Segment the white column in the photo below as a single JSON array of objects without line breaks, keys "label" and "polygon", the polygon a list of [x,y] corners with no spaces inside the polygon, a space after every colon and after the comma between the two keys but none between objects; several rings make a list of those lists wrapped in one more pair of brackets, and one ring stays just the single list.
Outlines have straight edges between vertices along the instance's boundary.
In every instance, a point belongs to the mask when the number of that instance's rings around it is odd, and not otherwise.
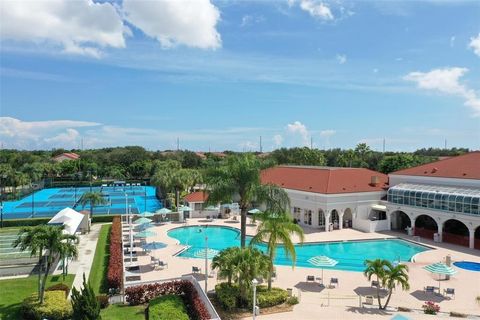
[{"label": "white column", "polygon": [[473,228],[469,228],[469,247],[470,249],[474,249],[475,232],[475,229]]},{"label": "white column", "polygon": [[330,219],[331,215],[330,211],[327,211],[325,214],[325,231],[328,232],[329,232]]},{"label": "white column", "polygon": [[344,213],[343,210],[340,214],[339,212],[339,230],[343,229],[343,217]]},{"label": "white column", "polygon": [[437,221],[437,227],[438,225],[437,232],[439,235],[439,242],[443,242],[443,223],[442,223],[439,221]]}]

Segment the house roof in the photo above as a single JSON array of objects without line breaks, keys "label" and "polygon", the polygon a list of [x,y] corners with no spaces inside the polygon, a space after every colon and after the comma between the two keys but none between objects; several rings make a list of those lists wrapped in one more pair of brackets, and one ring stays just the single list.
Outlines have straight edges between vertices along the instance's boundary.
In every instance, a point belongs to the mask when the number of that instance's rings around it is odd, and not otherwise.
[{"label": "house roof", "polygon": [[184,199],[185,201],[191,203],[189,202],[196,203],[201,203],[206,202],[208,198],[208,194],[203,191],[195,191],[197,192],[193,192],[185,196]]},{"label": "house roof", "polygon": [[[302,166],[278,166],[261,171],[261,180],[263,184],[271,183],[283,188],[325,194],[353,193],[360,192],[366,192],[383,191],[388,185],[388,176],[378,172],[362,168],[346,168],[324,167]],[[371,182],[376,179],[376,183]]]},{"label": "house roof", "polygon": [[85,216],[84,214],[78,212],[73,209],[66,207],[57,213],[47,224],[64,224],[64,232],[73,235],[78,229],[81,223]]},{"label": "house roof", "polygon": [[74,153],[63,153],[61,154],[60,154],[54,157],[54,158],[65,157],[69,158],[73,160],[79,159],[80,157],[78,154]]},{"label": "house roof", "polygon": [[480,151],[475,151],[458,156],[452,157],[418,166],[393,172],[390,174],[393,175],[420,176],[431,177],[454,178],[461,179],[480,179]]}]

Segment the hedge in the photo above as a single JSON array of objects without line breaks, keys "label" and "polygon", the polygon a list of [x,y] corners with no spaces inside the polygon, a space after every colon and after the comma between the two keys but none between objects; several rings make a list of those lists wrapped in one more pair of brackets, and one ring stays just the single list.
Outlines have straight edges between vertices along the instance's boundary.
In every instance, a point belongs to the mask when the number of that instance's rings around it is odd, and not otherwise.
[{"label": "hedge", "polygon": [[65,293],[65,297],[67,298],[69,294],[70,290],[70,287],[67,285],[63,283],[59,283],[54,285],[53,285],[47,288],[45,291],[64,291]]},{"label": "hedge", "polygon": [[94,214],[92,219],[92,223],[109,223],[114,221],[112,220],[116,217],[120,217],[117,215],[96,215]]},{"label": "hedge", "polygon": [[122,231],[121,220],[120,216],[115,216],[113,220],[110,235],[110,244],[109,248],[110,252],[108,268],[107,277],[107,281],[110,289],[117,291],[121,288],[122,284],[123,272],[122,245]]},{"label": "hedge", "polygon": [[[266,286],[257,286],[257,304],[260,308],[264,308],[279,305],[286,302],[288,298],[288,294],[286,290],[279,288],[275,288],[275,287],[270,290],[268,290]],[[244,307],[239,305],[240,299],[239,300],[240,292],[238,285],[234,284],[230,285],[227,283],[222,283],[215,286],[215,292],[218,300],[222,306],[226,310],[231,310],[237,307]],[[253,305],[253,294],[251,290],[249,290],[249,294],[247,298],[248,302],[248,306],[251,308]]]},{"label": "hedge", "polygon": [[152,320],[162,320],[166,319],[185,320],[189,320],[190,318],[188,314],[184,303],[181,297],[174,295],[166,295],[150,300],[147,313],[148,315],[147,319]]},{"label": "hedge", "polygon": [[[3,219],[3,227],[13,227],[30,226],[34,226],[46,224],[50,221],[51,217],[46,218],[35,218],[13,219]],[[92,223],[105,223],[112,222],[114,218],[119,215],[94,215],[92,219]]]},{"label": "hedge", "polygon": [[43,319],[56,320],[64,320],[71,319],[72,313],[72,304],[66,299],[64,291],[46,291],[44,297],[44,305],[40,304],[37,294],[34,294],[24,300],[21,307],[22,319],[29,320],[39,320]]},{"label": "hedge", "polygon": [[175,281],[160,283],[155,283],[130,287],[125,290],[125,297],[127,302],[131,305],[135,305],[144,304],[158,297],[166,295],[177,295],[182,297],[189,315],[191,319],[205,320],[210,319],[210,315],[206,307],[193,284],[190,281],[184,280]]}]

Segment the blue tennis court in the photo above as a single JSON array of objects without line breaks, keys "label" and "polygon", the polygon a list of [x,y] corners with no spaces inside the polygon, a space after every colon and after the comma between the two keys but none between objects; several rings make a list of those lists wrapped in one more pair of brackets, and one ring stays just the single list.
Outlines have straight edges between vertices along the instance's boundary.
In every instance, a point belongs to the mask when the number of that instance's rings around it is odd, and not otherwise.
[{"label": "blue tennis court", "polygon": [[[19,200],[4,202],[4,219],[13,219],[35,217],[52,217],[61,210],[68,206],[78,211],[91,209],[87,204],[84,208],[78,203],[82,195],[86,192],[90,191],[90,187],[84,187],[76,188],[73,187],[69,188],[56,188],[44,189],[37,191],[33,194]],[[96,206],[94,209],[94,215],[116,214],[125,214],[127,205],[130,208],[132,213],[136,214],[146,211],[154,212],[162,207],[161,203],[155,195],[155,187],[149,186],[109,186],[107,187],[91,187],[92,191],[97,191],[102,193],[107,203],[102,206]]]}]

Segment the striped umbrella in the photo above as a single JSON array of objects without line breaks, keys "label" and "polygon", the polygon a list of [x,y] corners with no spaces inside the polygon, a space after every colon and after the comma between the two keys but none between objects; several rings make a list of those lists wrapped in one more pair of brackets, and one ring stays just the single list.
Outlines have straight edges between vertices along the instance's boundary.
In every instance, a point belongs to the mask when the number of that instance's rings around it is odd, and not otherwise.
[{"label": "striped umbrella", "polygon": [[163,208],[158,210],[157,209],[156,213],[161,214],[167,214],[173,212],[167,208]]},{"label": "striped umbrella", "polygon": [[424,267],[423,268],[431,273],[440,275],[439,276],[438,282],[439,280],[439,291],[440,289],[440,280],[441,275],[446,275],[450,276],[456,274],[457,272],[456,270],[451,267],[446,265],[446,264],[439,262],[440,263],[436,263],[428,265]]},{"label": "striped umbrella", "polygon": [[210,205],[211,206],[207,206],[207,207],[203,209],[206,211],[218,211],[219,209],[219,207],[217,207]]},{"label": "striped umbrella", "polygon": [[155,214],[151,212],[146,211],[144,212],[143,212],[139,215],[142,217],[153,217]]},{"label": "striped umbrella", "polygon": [[143,224],[152,222],[154,220],[152,220],[148,218],[143,217],[141,218],[140,218],[134,221],[135,224]]},{"label": "striped umbrella", "polygon": [[216,256],[219,252],[218,250],[212,249],[208,249],[207,252],[203,249],[199,249],[201,250],[197,250],[194,254],[195,257],[200,258],[205,258],[211,259]]},{"label": "striped umbrella", "polygon": [[136,228],[140,231],[143,231],[147,229],[149,229],[153,227],[155,227],[150,223],[143,223],[145,224],[141,224]]},{"label": "striped umbrella", "polygon": [[164,243],[160,242],[153,241],[155,242],[148,243],[142,246],[143,249],[148,250],[154,250],[161,249],[166,247],[168,246]]},{"label": "striped umbrella", "polygon": [[248,213],[253,214],[257,214],[263,212],[256,208],[253,209],[249,210]]},{"label": "striped umbrella", "polygon": [[157,233],[148,230],[144,230],[144,231],[139,232],[134,235],[135,238],[143,238],[152,237],[157,235]]},{"label": "striped umbrella", "polygon": [[321,285],[323,285],[323,271],[325,267],[332,267],[338,264],[338,261],[330,258],[326,256],[315,256],[309,259],[308,258],[308,262],[313,265],[319,267],[321,267],[322,271],[322,275],[321,279],[322,281]]}]

